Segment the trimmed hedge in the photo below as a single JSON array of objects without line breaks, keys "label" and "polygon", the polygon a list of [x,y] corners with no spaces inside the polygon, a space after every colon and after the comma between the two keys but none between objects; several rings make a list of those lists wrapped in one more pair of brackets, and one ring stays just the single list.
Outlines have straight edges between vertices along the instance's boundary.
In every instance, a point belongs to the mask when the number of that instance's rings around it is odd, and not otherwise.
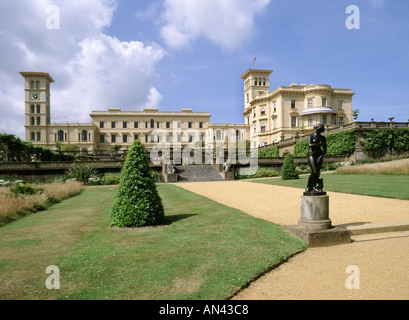
[{"label": "trimmed hedge", "polygon": [[285,157],[283,165],[281,172],[281,176],[282,180],[294,180],[299,178],[299,174],[296,168],[296,166],[294,162],[294,158],[292,154],[287,154]]},{"label": "trimmed hedge", "polygon": [[121,181],[113,204],[111,218],[111,224],[120,227],[137,227],[157,225],[164,221],[164,210],[162,201],[157,191],[156,187],[145,151],[143,144],[137,139],[131,147],[127,155],[124,166],[121,173]]}]

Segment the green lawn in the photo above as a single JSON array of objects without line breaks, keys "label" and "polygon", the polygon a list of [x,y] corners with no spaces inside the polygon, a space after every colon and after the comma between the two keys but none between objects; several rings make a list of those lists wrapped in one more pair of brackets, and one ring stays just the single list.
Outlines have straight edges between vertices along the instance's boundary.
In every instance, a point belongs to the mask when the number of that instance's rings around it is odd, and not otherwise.
[{"label": "green lawn", "polygon": [[[324,190],[372,196],[380,197],[395,198],[409,200],[409,175],[357,175],[353,174],[349,175],[345,174],[324,173],[321,175],[324,180]],[[309,175],[301,175],[299,180],[281,180],[281,178],[276,178],[255,180],[251,180],[251,182],[270,184],[300,188],[306,188]]]},{"label": "green lawn", "polygon": [[[121,230],[110,228],[110,212],[116,187],[87,187],[83,193],[53,206],[45,211],[30,215],[0,228],[0,299],[215,299],[225,299],[254,278],[296,253],[307,248],[302,242],[286,233],[280,226],[250,216],[173,185],[159,184],[158,190],[163,200],[166,216],[172,222],[164,227]],[[57,290],[47,290],[45,283],[48,276],[45,272],[49,265],[59,266],[61,288]]]}]

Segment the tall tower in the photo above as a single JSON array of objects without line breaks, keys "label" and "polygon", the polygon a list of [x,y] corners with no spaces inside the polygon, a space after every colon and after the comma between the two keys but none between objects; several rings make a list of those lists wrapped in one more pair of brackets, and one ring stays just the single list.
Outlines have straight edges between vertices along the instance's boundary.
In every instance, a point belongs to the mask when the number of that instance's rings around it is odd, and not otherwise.
[{"label": "tall tower", "polygon": [[24,89],[25,91],[25,125],[26,131],[25,140],[30,141],[36,144],[47,146],[49,142],[48,130],[48,126],[50,123],[50,84],[54,82],[53,78],[51,77],[49,73],[39,72],[19,72],[24,77],[25,83]]},{"label": "tall tower", "polygon": [[273,70],[249,69],[241,77],[244,81],[244,110],[250,107],[251,101],[258,96],[268,94],[270,89],[269,77]]}]

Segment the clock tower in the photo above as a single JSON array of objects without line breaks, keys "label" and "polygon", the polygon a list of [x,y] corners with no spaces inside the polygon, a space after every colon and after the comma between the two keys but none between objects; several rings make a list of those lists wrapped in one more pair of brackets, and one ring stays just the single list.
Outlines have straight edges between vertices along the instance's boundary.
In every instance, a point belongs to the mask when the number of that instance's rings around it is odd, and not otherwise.
[{"label": "clock tower", "polygon": [[50,123],[50,84],[54,82],[53,78],[51,77],[49,73],[39,72],[19,72],[24,77],[25,83],[25,121],[26,135],[25,140],[30,141],[36,144],[47,146],[49,143],[48,126]]}]

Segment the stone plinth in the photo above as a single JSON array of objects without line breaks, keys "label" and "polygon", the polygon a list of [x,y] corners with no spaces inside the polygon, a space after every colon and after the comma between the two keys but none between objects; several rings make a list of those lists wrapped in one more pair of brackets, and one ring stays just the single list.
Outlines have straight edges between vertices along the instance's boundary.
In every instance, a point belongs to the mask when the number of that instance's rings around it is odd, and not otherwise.
[{"label": "stone plinth", "polygon": [[317,230],[326,230],[331,228],[331,221],[329,218],[329,195],[318,195],[316,196],[301,196],[301,216],[298,223],[298,227],[302,229],[319,231]]},{"label": "stone plinth", "polygon": [[329,218],[329,196],[324,193],[319,194],[315,193],[308,194],[304,192],[304,196],[301,197],[301,215],[297,226],[285,226],[286,230],[298,237],[310,247],[330,246],[331,245],[342,244],[351,242],[351,232],[345,228],[341,227],[333,227],[330,219]]}]

